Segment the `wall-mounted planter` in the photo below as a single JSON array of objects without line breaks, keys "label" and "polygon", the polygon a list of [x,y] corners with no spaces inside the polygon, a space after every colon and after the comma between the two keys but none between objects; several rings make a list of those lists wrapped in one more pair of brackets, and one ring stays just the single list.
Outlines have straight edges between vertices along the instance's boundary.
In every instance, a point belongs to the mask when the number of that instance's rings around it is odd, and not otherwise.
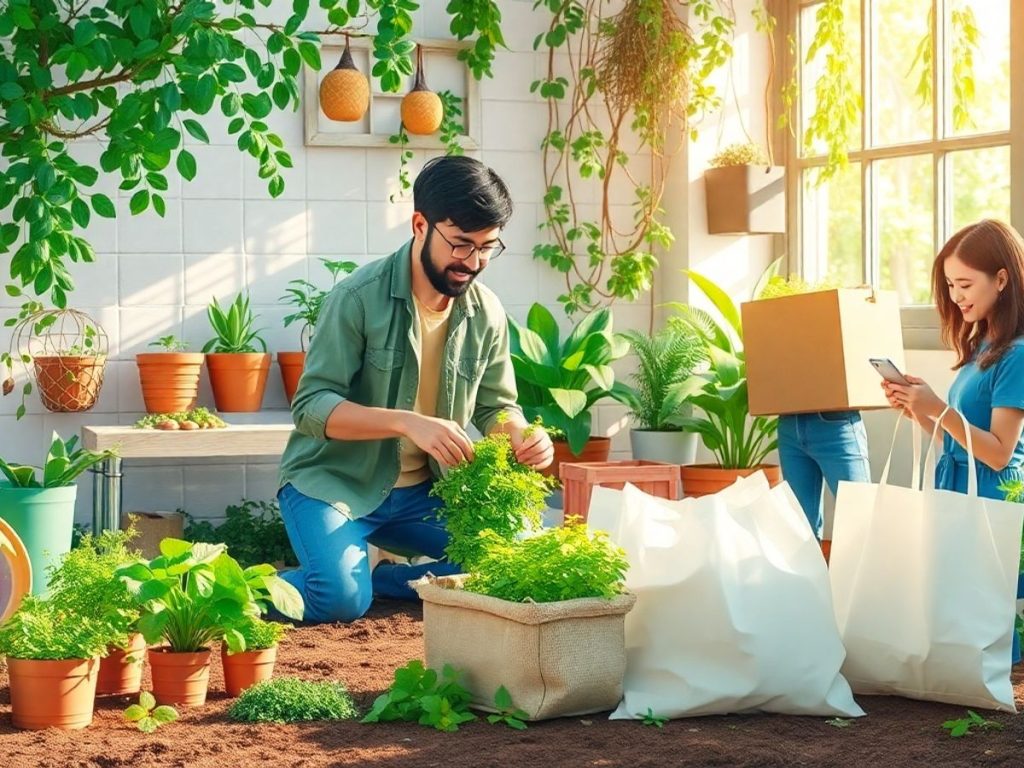
[{"label": "wall-mounted planter", "polygon": [[708,227],[708,234],[765,234],[784,233],[786,229],[786,204],[784,168],[780,166],[762,166],[739,165],[706,169],[704,173]]}]

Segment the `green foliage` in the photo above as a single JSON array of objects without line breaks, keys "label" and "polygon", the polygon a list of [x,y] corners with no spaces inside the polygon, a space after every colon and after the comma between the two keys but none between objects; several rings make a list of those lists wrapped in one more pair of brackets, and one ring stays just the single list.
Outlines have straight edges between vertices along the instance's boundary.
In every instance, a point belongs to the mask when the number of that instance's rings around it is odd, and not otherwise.
[{"label": "green foliage", "polygon": [[645,714],[637,714],[636,717],[642,718],[643,725],[648,726],[653,726],[659,728],[663,728],[666,722],[668,722],[669,718],[660,716],[655,713],[652,708],[648,707]]},{"label": "green foliage", "polygon": [[158,348],[166,352],[184,352],[188,350],[189,343],[178,339],[173,335],[162,336],[157,341],[149,342],[148,346]]},{"label": "green foliage", "polygon": [[186,524],[183,535],[186,540],[196,542],[223,543],[243,568],[263,563],[281,562],[290,566],[298,565],[284,526],[277,503],[273,501],[242,500],[241,504],[228,506],[225,513],[226,520],[216,527],[207,520],[197,520],[186,513]]},{"label": "green foliage", "polygon": [[266,722],[282,723],[327,720],[341,720],[354,718],[358,713],[354,704],[344,685],[339,682],[324,681],[314,682],[285,677],[262,682],[244,691],[229,710],[228,715],[232,720],[251,723]]},{"label": "green foliage", "polygon": [[686,430],[699,433],[706,448],[714,454],[722,468],[744,469],[758,466],[777,445],[777,417],[750,417],[745,362],[742,344],[743,336],[739,310],[725,291],[708,278],[691,270],[684,271],[711,302],[724,322],[720,323],[712,314],[700,308],[676,302],[669,304],[680,313],[679,317],[703,338],[711,369],[701,375],[706,381],[703,389],[689,397],[687,402],[701,409],[704,416],[675,416],[670,421]]},{"label": "green foliage", "polygon": [[942,724],[942,728],[949,731],[949,735],[953,738],[958,738],[968,735],[974,734],[978,730],[1002,730],[1004,726],[1001,722],[985,719],[973,710],[967,710],[967,716],[963,718],[948,720]]},{"label": "green foliage", "polygon": [[494,697],[494,704],[498,712],[487,716],[488,724],[503,724],[510,728],[517,730],[527,730],[527,725],[525,721],[528,717],[527,713],[515,707],[510,694],[503,684],[497,690]]},{"label": "green foliage", "polygon": [[831,281],[822,281],[814,283],[810,283],[797,275],[791,275],[788,279],[780,275],[774,275],[769,278],[755,295],[755,299],[759,300],[779,298],[789,296],[827,290],[840,287]]},{"label": "green foliage", "polygon": [[[64,442],[57,433],[53,431],[52,440],[43,468],[27,465],[13,465],[0,458],[0,471],[12,486],[24,488],[42,488],[61,487],[73,485],[78,477],[85,471],[107,459],[116,456],[116,452],[111,450],[96,452],[78,447],[78,436],[73,436]],[[40,478],[39,471],[43,472]]]},{"label": "green foliage", "polygon": [[231,625],[223,640],[228,645],[228,655],[245,651],[260,650],[272,648],[278,645],[280,641],[292,625],[278,622],[265,621],[255,616],[246,616],[241,620]]},{"label": "green foliage", "polygon": [[641,429],[661,431],[679,431],[679,427],[669,423],[669,419],[677,414],[689,397],[704,386],[706,381],[693,373],[707,358],[702,338],[690,326],[673,317],[668,324],[653,336],[637,331],[626,331],[620,335],[630,343],[638,361],[637,371],[631,376],[634,385],[629,388],[629,408]]},{"label": "green foliage", "polygon": [[[161,555],[147,562],[143,560],[118,569],[117,576],[125,580],[142,613],[138,626],[148,643],[153,644],[164,638],[173,652],[193,652],[206,648],[212,641],[226,633],[246,616],[259,616],[271,604],[286,617],[302,619],[303,605],[299,593],[289,584],[278,577],[273,566],[264,564],[243,569],[226,551],[225,546],[190,542],[169,538],[160,542]],[[245,641],[237,635],[233,638],[240,643]]]},{"label": "green foliage", "polygon": [[573,455],[579,455],[591,434],[591,407],[599,400],[608,397],[629,404],[629,391],[620,383],[616,383],[611,363],[625,355],[629,348],[628,342],[613,335],[611,310],[605,307],[582,318],[563,343],[556,320],[542,304],[534,304],[529,311],[525,327],[509,317],[511,353],[520,403],[528,420],[533,421],[539,417],[545,426],[563,430]]},{"label": "green foliage", "polygon": [[[950,8],[951,54],[949,59],[952,65],[952,114],[954,130],[963,130],[975,125],[970,113],[975,96],[974,54],[980,50],[981,34],[972,8],[965,4],[960,7],[953,4]],[[920,104],[930,109],[933,96],[932,86],[934,51],[934,38],[933,34],[934,6],[929,8],[926,18],[927,29],[917,44],[908,75],[917,67],[918,75],[915,93],[920,99]]]},{"label": "green foliage", "polygon": [[226,311],[219,304],[215,297],[207,309],[208,319],[216,335],[203,346],[202,352],[233,353],[248,353],[257,352],[256,344],[265,353],[267,349],[266,343],[259,335],[259,330],[253,328],[256,317],[251,309],[249,295],[240,292]]},{"label": "green foliage", "polygon": [[73,612],[53,600],[44,600],[37,596],[29,595],[24,598],[17,611],[0,626],[0,654],[17,659],[54,660],[86,659],[105,655],[108,642],[108,626],[88,613],[84,614]]},{"label": "green foliage", "polygon": [[752,143],[730,144],[712,156],[708,162],[710,168],[746,165],[765,165],[769,162],[764,151],[759,145]]},{"label": "green foliage", "polygon": [[570,518],[564,526],[546,529],[541,533],[523,540],[507,541],[491,531],[484,531],[480,536],[483,542],[484,554],[463,585],[467,591],[515,602],[529,601],[543,603],[589,597],[610,598],[623,593],[623,580],[628,567],[625,551],[611,543],[604,531],[589,531],[586,524]]},{"label": "green foliage", "polygon": [[[305,346],[305,333],[308,328],[311,335],[318,320],[323,303],[330,291],[321,289],[309,281],[303,279],[291,280],[284,296],[278,298],[282,303],[296,307],[296,311],[283,318],[285,328],[297,321],[303,321],[303,350]],[[336,284],[339,274],[350,274],[358,265],[352,261],[341,261],[322,258],[320,260],[331,275],[331,288]]]},{"label": "green foliage", "polygon": [[148,414],[135,422],[134,427],[141,429],[161,429],[165,430],[184,429],[208,429],[223,428],[228,425],[221,418],[204,407],[197,407],[185,412],[170,413]]},{"label": "green foliage", "polygon": [[50,571],[48,582],[48,599],[73,615],[89,616],[102,626],[109,645],[126,648],[139,616],[138,609],[124,582],[115,576],[117,569],[139,558],[139,552],[129,548],[129,543],[136,533],[133,527],[127,531],[104,531],[98,537],[88,533],[82,536],[79,545],[63,556],[59,565]]},{"label": "green foliage", "polygon": [[851,726],[854,721],[847,718],[835,717],[825,720],[825,723],[833,727],[843,729]]},{"label": "green foliage", "polygon": [[444,501],[437,516],[444,521],[451,539],[445,551],[450,560],[470,571],[475,567],[483,553],[482,531],[489,530],[500,539],[510,541],[526,528],[539,528],[546,498],[555,484],[554,480],[517,461],[508,434],[494,433],[476,442],[474,447],[475,455],[473,462],[462,462],[436,481],[430,493]]},{"label": "green foliage", "polygon": [[123,713],[124,719],[129,722],[134,722],[139,730],[145,733],[153,733],[162,725],[176,721],[179,717],[178,713],[173,707],[165,705],[157,706],[156,701],[152,694],[147,691],[141,691],[139,698],[139,702],[126,708]]},{"label": "green foliage", "polygon": [[449,91],[445,90],[438,93],[443,109],[443,116],[439,131],[441,141],[445,144],[445,155],[461,155],[465,153],[460,141],[461,137],[465,135],[466,130],[463,118],[463,111],[461,107],[462,99]]},{"label": "green foliage", "polygon": [[389,722],[395,721],[416,722],[447,732],[457,731],[459,725],[476,719],[476,715],[469,711],[470,694],[459,682],[460,673],[449,665],[445,665],[440,675],[433,669],[426,669],[421,661],[414,660],[395,671],[394,680],[387,692],[377,697],[370,711],[360,722],[366,723]]}]

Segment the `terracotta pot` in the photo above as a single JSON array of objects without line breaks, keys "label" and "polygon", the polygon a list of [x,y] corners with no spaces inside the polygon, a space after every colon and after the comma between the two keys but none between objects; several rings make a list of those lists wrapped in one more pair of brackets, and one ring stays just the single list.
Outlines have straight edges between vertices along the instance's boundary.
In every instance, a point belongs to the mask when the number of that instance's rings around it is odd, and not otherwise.
[{"label": "terracotta pot", "polygon": [[143,635],[136,633],[129,638],[129,644],[127,648],[110,647],[108,655],[100,660],[96,692],[96,696],[137,694],[141,689],[142,670],[147,647]]},{"label": "terracotta pot", "polygon": [[149,648],[148,654],[152,675],[152,693],[159,704],[187,706],[200,706],[205,703],[209,682],[210,650],[187,653],[172,652],[167,647]]},{"label": "terracotta pot", "polygon": [[292,401],[303,370],[306,354],[305,352],[278,352],[277,356],[287,400],[290,405]]},{"label": "terracotta pot", "polygon": [[568,442],[560,440],[554,441],[554,458],[550,466],[540,471],[547,476],[559,477],[559,469],[562,462],[598,462],[607,461],[610,451],[611,442],[610,438],[593,436],[588,439],[579,455],[574,455],[569,448]]},{"label": "terracotta pot", "polygon": [[95,404],[102,386],[106,356],[42,356],[33,358],[34,370],[41,401],[46,408],[53,412],[79,412],[91,409]]},{"label": "terracotta pot", "polygon": [[13,724],[16,728],[35,730],[51,727],[66,729],[82,729],[92,721],[99,663],[97,659],[49,660],[28,660],[7,658]]},{"label": "terracotta pot", "polygon": [[226,690],[229,696],[237,697],[245,690],[260,682],[271,679],[276,659],[277,647],[247,651],[234,654],[228,654],[226,645],[222,645],[221,657]]},{"label": "terracotta pot", "polygon": [[823,556],[828,565],[830,558],[831,540],[821,540],[820,544]]},{"label": "terracotta pot", "polygon": [[771,486],[777,485],[782,480],[779,465],[761,465],[755,468],[741,469],[725,469],[718,465],[706,464],[694,464],[680,467],[683,497],[695,497],[716,493],[733,484],[738,478],[748,476],[758,471],[764,471]]},{"label": "terracotta pot", "polygon": [[224,412],[252,412],[260,410],[266,386],[271,359],[268,353],[207,353],[206,359],[217,410]]},{"label": "terracotta pot", "polygon": [[174,413],[186,411],[193,407],[197,398],[200,374],[205,355],[201,353],[187,353],[163,352],[161,353],[141,353],[136,356],[144,402],[148,413]]}]

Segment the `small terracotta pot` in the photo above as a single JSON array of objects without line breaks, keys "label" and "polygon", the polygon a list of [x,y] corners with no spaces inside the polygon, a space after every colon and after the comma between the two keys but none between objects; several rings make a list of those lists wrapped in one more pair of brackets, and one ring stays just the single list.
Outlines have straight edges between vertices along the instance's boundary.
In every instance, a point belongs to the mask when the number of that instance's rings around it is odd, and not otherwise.
[{"label": "small terracotta pot", "polygon": [[539,471],[543,474],[554,477],[559,477],[560,466],[562,462],[600,462],[607,461],[610,451],[611,439],[606,437],[597,437],[593,436],[588,439],[579,455],[574,455],[569,448],[568,441],[558,440],[553,442],[554,452],[554,458],[550,466]]},{"label": "small terracotta pot", "polygon": [[237,697],[245,690],[260,682],[271,679],[276,659],[277,646],[269,648],[242,652],[234,654],[229,654],[226,646],[222,644],[221,655],[226,690],[229,696]]},{"label": "small terracotta pot", "polygon": [[224,412],[250,412],[259,411],[262,405],[271,359],[269,353],[207,353],[206,359],[217,410]]},{"label": "small terracotta pot", "polygon": [[167,647],[149,648],[148,654],[152,675],[152,693],[159,704],[187,706],[201,706],[205,703],[209,682],[210,650],[188,653],[171,652]]},{"label": "small terracotta pot", "polygon": [[52,412],[81,412],[91,409],[95,404],[102,386],[106,356],[45,356],[33,357],[34,370],[41,401],[46,408]]},{"label": "small terracotta pot", "polygon": [[161,353],[141,353],[136,356],[144,402],[148,413],[174,413],[186,411],[192,408],[197,398],[201,368],[205,358],[204,353],[185,353],[163,352]]},{"label": "small terracotta pot", "polygon": [[127,648],[110,647],[108,655],[100,660],[96,692],[96,696],[137,694],[141,689],[141,681],[146,648],[145,640],[141,634],[135,633],[129,639],[129,644]]},{"label": "small terracotta pot", "polygon": [[781,482],[781,471],[779,465],[761,465],[757,467],[744,469],[725,469],[718,465],[706,464],[683,465],[680,469],[682,484],[682,492],[684,497],[695,497],[713,494],[723,490],[734,483],[739,478],[751,475],[758,471],[764,471],[771,487]]},{"label": "small terracotta pot", "polygon": [[295,393],[304,367],[306,352],[278,352],[277,356],[288,404],[292,402]]},{"label": "small terracotta pot", "polygon": [[7,658],[13,726],[23,729],[37,730],[53,727],[65,729],[82,729],[92,722],[99,663],[97,659],[50,660],[28,660]]}]

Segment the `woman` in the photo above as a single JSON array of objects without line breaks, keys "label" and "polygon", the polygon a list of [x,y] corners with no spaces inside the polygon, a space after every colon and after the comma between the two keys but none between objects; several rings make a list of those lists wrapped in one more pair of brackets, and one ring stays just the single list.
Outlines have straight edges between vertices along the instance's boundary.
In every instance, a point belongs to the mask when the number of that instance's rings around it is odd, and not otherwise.
[{"label": "woman", "polygon": [[[978,471],[978,493],[983,497],[1003,499],[1002,483],[1024,478],[1024,272],[1024,241],[1013,228],[996,220],[984,220],[959,230],[938,253],[932,271],[933,291],[940,315],[943,340],[957,353],[957,375],[949,391],[949,407],[963,414],[971,426],[971,435]],[[951,411],[942,416],[943,451],[936,469],[935,487],[965,493],[969,479],[963,422]],[[882,382],[889,401],[930,431],[947,406],[922,379],[907,375],[910,386]],[[1021,660],[1018,639],[1014,632],[1014,662]],[[1023,585],[1018,581],[1018,597]]]}]

